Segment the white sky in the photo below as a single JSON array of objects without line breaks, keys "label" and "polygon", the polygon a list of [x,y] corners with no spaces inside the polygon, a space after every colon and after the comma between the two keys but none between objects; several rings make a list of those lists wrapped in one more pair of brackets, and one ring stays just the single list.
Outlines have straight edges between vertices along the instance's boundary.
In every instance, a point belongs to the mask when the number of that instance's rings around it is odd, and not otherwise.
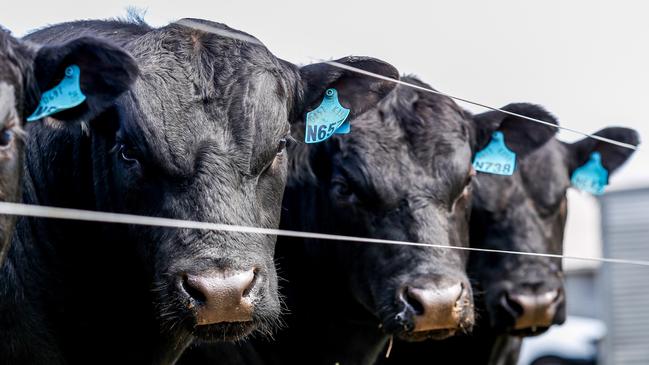
[{"label": "white sky", "polygon": [[[589,133],[610,125],[621,125],[637,129],[649,141],[649,125],[644,120],[649,84],[649,20],[649,1],[549,0],[535,2],[516,0],[478,1],[457,0],[434,3],[419,0],[383,1],[332,0],[315,2],[299,1],[204,1],[184,0],[180,2],[110,0],[100,2],[59,0],[55,1],[12,1],[1,7],[0,23],[21,37],[29,30],[51,23],[77,19],[123,16],[128,5],[146,10],[146,20],[153,25],[162,25],[181,17],[195,17],[218,21],[256,36],[277,56],[296,63],[309,63],[314,58],[336,58],[348,55],[369,55],[389,61],[402,72],[415,74],[439,90],[495,106],[502,106],[510,102],[527,101],[542,104],[559,117],[562,124]],[[572,193],[567,250],[568,254],[597,255],[599,237],[598,217],[591,198]],[[612,188],[649,185],[649,143],[612,180]],[[580,137],[562,132],[562,138],[571,141]],[[481,109],[463,105],[474,112]]]}]

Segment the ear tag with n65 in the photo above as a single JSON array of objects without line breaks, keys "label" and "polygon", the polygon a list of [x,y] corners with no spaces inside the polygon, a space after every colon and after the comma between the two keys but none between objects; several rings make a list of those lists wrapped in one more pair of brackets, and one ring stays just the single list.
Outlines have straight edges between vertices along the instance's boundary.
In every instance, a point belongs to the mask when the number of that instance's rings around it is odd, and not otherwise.
[{"label": "ear tag with n65", "polygon": [[593,152],[591,155],[589,160],[583,165],[575,170],[572,175],[571,180],[572,185],[580,190],[596,195],[600,195],[604,193],[605,186],[608,184],[608,176],[609,174],[602,164],[600,152]]},{"label": "ear tag with n65", "polygon": [[351,111],[339,104],[337,91],[332,88],[326,90],[324,99],[320,105],[312,111],[307,113],[306,120],[305,143],[316,143],[321,142],[329,138],[335,133],[344,134],[349,132],[349,124],[345,127],[343,124]]},{"label": "ear tag with n65", "polygon": [[334,134],[346,134],[350,133],[350,123],[349,121],[345,121],[338,129],[337,128]]},{"label": "ear tag with n65", "polygon": [[82,92],[80,88],[80,68],[76,65],[70,65],[65,70],[65,76],[58,85],[42,94],[41,99],[37,108],[32,115],[27,118],[27,121],[31,122],[67,109],[78,106],[86,100],[86,96]]},{"label": "ear tag with n65", "polygon": [[480,151],[476,153],[473,163],[473,167],[477,171],[485,173],[508,176],[513,174],[516,164],[516,154],[506,146],[503,133],[499,131],[495,131],[492,135],[492,139],[486,147]]}]

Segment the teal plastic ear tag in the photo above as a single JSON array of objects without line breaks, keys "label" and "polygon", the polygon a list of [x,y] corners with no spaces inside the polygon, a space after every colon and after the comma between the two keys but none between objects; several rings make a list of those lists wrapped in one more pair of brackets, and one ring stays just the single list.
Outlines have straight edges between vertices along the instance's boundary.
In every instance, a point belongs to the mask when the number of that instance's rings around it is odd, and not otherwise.
[{"label": "teal plastic ear tag", "polygon": [[350,123],[349,121],[345,121],[337,130],[336,128],[335,134],[346,134],[350,133]]},{"label": "teal plastic ear tag", "polygon": [[603,194],[605,188],[608,183],[608,178],[609,174],[602,164],[600,152],[593,152],[587,162],[573,172],[571,180],[572,185],[580,190],[588,192],[595,195],[599,195]]},{"label": "teal plastic ear tag", "polygon": [[41,99],[37,108],[32,115],[27,118],[27,122],[35,121],[44,117],[49,116],[58,112],[78,106],[86,100],[86,96],[82,92],[80,88],[80,68],[76,65],[71,65],[66,68],[64,78],[58,85],[42,94]]},{"label": "teal plastic ear tag", "polygon": [[[340,129],[350,113],[349,109],[345,108],[339,103],[337,91],[332,88],[326,90],[324,99],[320,105],[312,111],[307,113],[306,120],[305,143],[316,143],[321,142],[329,138]],[[348,122],[346,128],[343,128],[339,134],[344,134],[349,132]]]},{"label": "teal plastic ear tag", "polygon": [[488,145],[482,150],[476,153],[473,164],[474,170],[485,173],[509,176],[513,174],[516,164],[516,154],[505,145],[504,135],[501,131],[497,131],[492,134],[492,138]]}]

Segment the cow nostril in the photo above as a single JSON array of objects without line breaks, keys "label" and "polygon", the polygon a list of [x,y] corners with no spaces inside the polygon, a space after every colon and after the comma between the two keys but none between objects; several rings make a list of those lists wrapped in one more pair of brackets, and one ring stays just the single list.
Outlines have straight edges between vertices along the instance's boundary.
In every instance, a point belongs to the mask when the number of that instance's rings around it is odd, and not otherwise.
[{"label": "cow nostril", "polygon": [[257,280],[258,282],[258,277],[259,269],[254,267],[253,271],[253,275],[252,279],[248,285],[243,291],[242,293],[242,297],[248,297],[250,293],[256,284]]},{"label": "cow nostril", "polygon": [[405,303],[409,306],[410,306],[415,316],[416,315],[423,315],[425,311],[424,305],[414,296],[413,295],[410,289],[411,288],[406,287],[404,290],[403,298]]},{"label": "cow nostril", "polygon": [[460,283],[460,291],[455,301],[455,305],[457,306],[461,306],[465,303],[462,302],[468,298],[465,296],[466,288],[465,283],[461,282],[463,283]]},{"label": "cow nostril", "polygon": [[558,289],[554,291],[556,292],[552,300],[553,305],[555,303],[561,302],[563,299],[563,293],[561,289]]},{"label": "cow nostril", "polygon": [[512,298],[509,294],[505,292],[501,297],[501,305],[509,312],[515,317],[519,317],[524,313],[524,309],[521,303]]},{"label": "cow nostril", "polygon": [[183,275],[182,280],[182,288],[187,294],[190,298],[199,303],[205,303],[207,299],[204,293],[200,289],[193,286],[189,281],[187,275]]}]

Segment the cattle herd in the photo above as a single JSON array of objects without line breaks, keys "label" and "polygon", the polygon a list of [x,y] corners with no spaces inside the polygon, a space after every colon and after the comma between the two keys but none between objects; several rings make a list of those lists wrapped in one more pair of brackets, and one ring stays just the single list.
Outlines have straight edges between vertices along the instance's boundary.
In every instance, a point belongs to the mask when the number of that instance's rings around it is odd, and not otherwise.
[{"label": "cattle herd", "polygon": [[[630,157],[632,150],[591,138],[568,144],[555,139],[559,120],[539,104],[511,103],[502,110],[546,121],[540,125],[496,110],[472,115],[449,98],[386,80],[399,78],[399,71],[386,62],[368,57],[345,57],[336,62],[386,77],[377,78],[323,62],[300,67],[280,59],[247,34],[210,21],[191,19],[155,28],[138,19],[78,21],[47,26],[18,40],[0,28],[0,197],[3,201],[239,225],[433,244],[377,244],[275,236],[252,233],[0,216],[0,364],[515,364],[522,337],[536,335],[566,320],[561,258],[466,251],[454,247],[561,254],[567,207],[566,195],[572,173],[597,153],[605,170],[612,173]],[[337,133],[319,143],[305,143],[309,113],[317,109],[333,89],[351,125],[351,133]],[[498,137],[517,156],[510,175],[475,172],[473,158]],[[83,100],[70,106],[51,100],[51,92],[76,74]],[[640,142],[635,130],[611,126],[595,134],[636,146]],[[400,80],[425,88],[431,87],[411,75]],[[42,112],[45,98],[57,105],[30,119],[37,107]]]}]

